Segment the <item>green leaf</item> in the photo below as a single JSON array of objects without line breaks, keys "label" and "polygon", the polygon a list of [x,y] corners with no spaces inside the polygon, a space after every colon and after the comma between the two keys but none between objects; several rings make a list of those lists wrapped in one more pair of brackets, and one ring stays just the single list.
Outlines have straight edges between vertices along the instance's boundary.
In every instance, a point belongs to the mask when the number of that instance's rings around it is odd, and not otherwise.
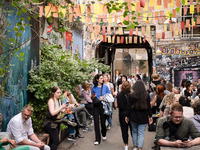
[{"label": "green leaf", "polygon": [[128,26],[127,25],[126,30],[130,30],[131,28],[132,27]]},{"label": "green leaf", "polygon": [[16,27],[14,27],[14,31],[17,32],[18,32],[18,28]]},{"label": "green leaf", "polygon": [[138,13],[137,15],[138,17],[141,16],[141,13]]},{"label": "green leaf", "polygon": [[15,25],[20,26],[23,24],[20,22],[19,22]]},{"label": "green leaf", "polygon": [[133,23],[129,26],[133,29],[135,29],[135,25]]},{"label": "green leaf", "polygon": [[34,18],[39,18],[39,14],[38,14],[34,16],[36,17]]},{"label": "green leaf", "polygon": [[173,14],[171,13],[169,15],[171,19],[173,16]]},{"label": "green leaf", "polygon": [[22,35],[21,31],[20,33],[19,31],[17,34],[18,37],[21,37]]},{"label": "green leaf", "polygon": [[181,12],[180,11],[180,7],[177,7],[176,10],[177,13]]},{"label": "green leaf", "polygon": [[124,26],[125,25],[129,25],[129,21],[123,21]]},{"label": "green leaf", "polygon": [[31,18],[31,17],[29,16],[27,17],[30,22]]},{"label": "green leaf", "polygon": [[139,23],[138,22],[134,22],[135,25],[139,25]]}]

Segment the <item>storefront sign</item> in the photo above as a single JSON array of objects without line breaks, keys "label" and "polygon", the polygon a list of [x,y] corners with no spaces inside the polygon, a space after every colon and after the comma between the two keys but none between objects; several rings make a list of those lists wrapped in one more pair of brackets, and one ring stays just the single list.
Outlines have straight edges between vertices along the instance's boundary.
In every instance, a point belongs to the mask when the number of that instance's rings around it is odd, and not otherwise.
[{"label": "storefront sign", "polygon": [[159,48],[161,54],[162,53],[164,55],[200,55],[200,48],[199,43],[190,43],[188,46],[188,50],[184,50],[177,48],[169,48],[165,47],[163,48]]}]

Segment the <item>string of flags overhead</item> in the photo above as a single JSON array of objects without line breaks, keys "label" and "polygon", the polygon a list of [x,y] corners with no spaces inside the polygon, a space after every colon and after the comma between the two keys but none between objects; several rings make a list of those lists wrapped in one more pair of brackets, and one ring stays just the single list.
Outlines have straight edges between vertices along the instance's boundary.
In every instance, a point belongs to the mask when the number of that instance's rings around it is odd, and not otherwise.
[{"label": "string of flags overhead", "polygon": [[[117,12],[113,11],[109,15],[106,7],[106,3],[82,4],[73,4],[75,5],[68,4],[64,4],[60,6],[54,6],[53,3],[49,3],[48,6],[39,6],[39,17],[43,17],[47,18],[51,17],[58,18],[68,18],[69,23],[75,20],[80,20],[85,26],[85,30],[91,32],[91,39],[94,40],[99,36],[101,40],[106,41],[108,38],[108,42],[112,42],[111,35],[118,33],[119,35],[123,35],[124,30],[122,26],[121,26],[123,21],[131,21],[130,17],[136,17],[136,21],[141,25],[141,29],[139,33],[138,27],[129,30],[129,35],[141,35],[151,41],[151,25],[152,25],[161,20],[165,20],[159,25],[163,27],[163,31],[159,33],[156,30],[156,40],[165,39],[167,33],[171,31],[171,37],[178,36],[182,34],[183,30],[188,29],[190,32],[191,27],[196,28],[197,25],[200,24],[200,14],[199,16],[200,9],[200,5],[196,5],[196,2],[184,0],[185,1],[177,0],[130,0],[126,0],[128,4],[129,11],[134,11],[141,14],[140,16],[136,14],[126,16],[125,18],[123,15],[123,11]],[[193,17],[185,19],[185,21],[178,22],[179,18],[188,15],[192,15]],[[123,3],[124,0],[118,0],[118,3]],[[116,32],[112,32],[111,28],[115,28]],[[172,20],[177,17],[176,22]],[[122,41],[118,39],[117,42]],[[137,40],[131,39],[136,42]]]}]

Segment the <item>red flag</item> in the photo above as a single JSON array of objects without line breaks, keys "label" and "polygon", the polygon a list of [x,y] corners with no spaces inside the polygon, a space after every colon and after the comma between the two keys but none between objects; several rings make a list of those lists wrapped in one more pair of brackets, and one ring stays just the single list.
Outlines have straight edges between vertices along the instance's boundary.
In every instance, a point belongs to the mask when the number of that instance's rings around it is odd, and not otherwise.
[{"label": "red flag", "polygon": [[129,31],[129,35],[133,35],[133,30],[132,27]]},{"label": "red flag", "polygon": [[140,0],[140,6],[144,8],[145,6],[145,0]]},{"label": "red flag", "polygon": [[181,21],[181,29],[184,29],[185,27],[185,22],[183,21]]},{"label": "red flag", "polygon": [[121,40],[120,43],[123,44],[124,42],[124,36],[121,36]]},{"label": "red flag", "polygon": [[162,32],[162,39],[165,39],[165,32]]}]

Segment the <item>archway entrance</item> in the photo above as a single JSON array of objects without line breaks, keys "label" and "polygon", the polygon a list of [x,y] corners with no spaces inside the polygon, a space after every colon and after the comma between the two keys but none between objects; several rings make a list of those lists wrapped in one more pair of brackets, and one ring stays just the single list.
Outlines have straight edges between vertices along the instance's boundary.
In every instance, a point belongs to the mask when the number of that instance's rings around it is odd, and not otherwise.
[{"label": "archway entrance", "polygon": [[[105,42],[101,42],[97,47],[96,49],[95,56],[97,58],[105,58],[103,62],[102,63],[106,64],[111,66],[111,73],[112,79],[114,79],[115,71],[114,62],[116,57],[115,56],[116,52],[120,49],[125,52],[126,53],[124,53],[126,57],[121,59],[126,63],[127,60],[130,59],[130,51],[134,51],[136,50],[139,52],[143,50],[146,50],[148,63],[148,75],[151,76],[153,70],[152,67],[152,62],[153,64],[152,57],[152,49],[148,41],[145,41],[142,37],[135,35],[132,36],[132,42],[124,40],[124,42],[122,43],[117,43],[117,36],[124,37],[124,39],[127,39],[131,36],[127,34],[128,35],[115,35],[115,41],[112,43]],[[133,41],[134,37],[137,37],[137,42],[134,43]],[[131,72],[129,69],[129,74],[130,76]],[[128,49],[129,53],[126,52]],[[111,40],[112,38],[114,36],[111,36]]]}]

